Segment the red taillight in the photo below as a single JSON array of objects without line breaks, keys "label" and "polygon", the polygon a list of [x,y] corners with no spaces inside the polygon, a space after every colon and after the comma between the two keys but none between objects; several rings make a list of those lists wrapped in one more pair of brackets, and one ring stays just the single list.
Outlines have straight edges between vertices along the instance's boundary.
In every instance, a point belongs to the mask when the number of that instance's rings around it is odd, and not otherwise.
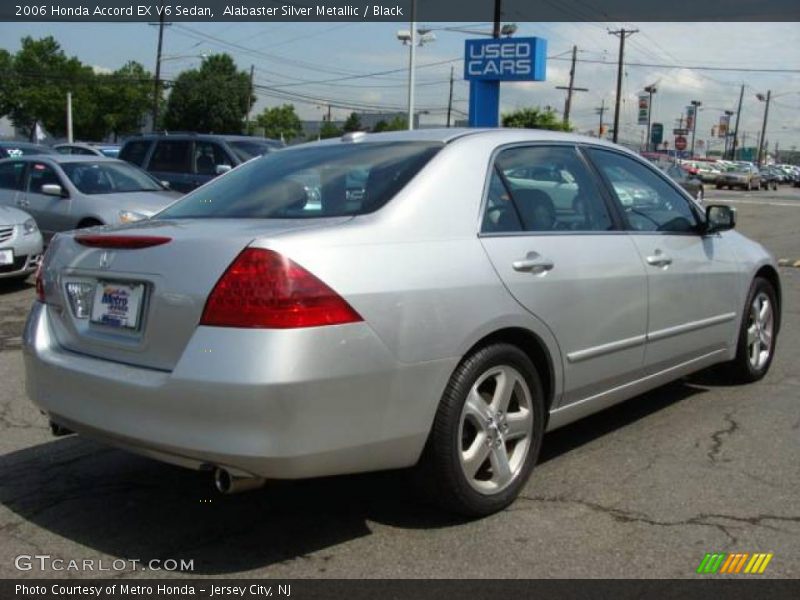
[{"label": "red taillight", "polygon": [[171,241],[170,237],[151,236],[116,235],[78,234],[73,239],[78,243],[85,246],[97,248],[122,249],[138,249],[151,247],[165,244]]},{"label": "red taillight", "polygon": [[363,320],[359,314],[342,298],[324,283],[299,265],[271,250],[256,248],[246,248],[233,262],[219,280],[208,299],[201,319],[200,325],[228,327],[286,329],[350,323]]}]

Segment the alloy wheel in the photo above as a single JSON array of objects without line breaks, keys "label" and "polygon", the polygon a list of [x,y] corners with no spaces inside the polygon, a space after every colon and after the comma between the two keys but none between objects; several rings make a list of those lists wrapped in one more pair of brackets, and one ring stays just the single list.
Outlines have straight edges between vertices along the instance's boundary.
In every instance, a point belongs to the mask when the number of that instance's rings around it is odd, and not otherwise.
[{"label": "alloy wheel", "polygon": [[761,370],[767,363],[771,355],[774,332],[774,312],[769,297],[763,292],[759,292],[752,301],[749,313],[747,332],[747,344],[748,356],[751,367],[755,370]]},{"label": "alloy wheel", "polygon": [[471,388],[463,407],[459,425],[459,456],[461,467],[471,487],[482,494],[494,494],[508,487],[521,473],[531,446],[534,420],[531,391],[523,376],[515,369],[505,364],[487,370],[479,377]]}]

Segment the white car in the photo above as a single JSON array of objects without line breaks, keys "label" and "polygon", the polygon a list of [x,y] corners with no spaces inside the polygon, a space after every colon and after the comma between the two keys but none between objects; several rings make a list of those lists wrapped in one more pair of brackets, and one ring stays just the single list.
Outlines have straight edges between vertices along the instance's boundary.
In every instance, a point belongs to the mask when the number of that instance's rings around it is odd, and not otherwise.
[{"label": "white car", "polygon": [[0,206],[0,279],[7,278],[24,278],[36,270],[42,257],[43,247],[43,240],[35,221],[28,213],[12,207]]}]

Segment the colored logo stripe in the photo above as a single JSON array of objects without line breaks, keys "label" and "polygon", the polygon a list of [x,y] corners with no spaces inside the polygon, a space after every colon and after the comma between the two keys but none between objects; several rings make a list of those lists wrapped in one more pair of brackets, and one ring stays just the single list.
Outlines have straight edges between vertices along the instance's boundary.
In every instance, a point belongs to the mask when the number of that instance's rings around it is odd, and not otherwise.
[{"label": "colored logo stripe", "polygon": [[773,553],[706,553],[696,571],[699,574],[737,574],[741,573],[750,574],[762,574],[774,555]]}]

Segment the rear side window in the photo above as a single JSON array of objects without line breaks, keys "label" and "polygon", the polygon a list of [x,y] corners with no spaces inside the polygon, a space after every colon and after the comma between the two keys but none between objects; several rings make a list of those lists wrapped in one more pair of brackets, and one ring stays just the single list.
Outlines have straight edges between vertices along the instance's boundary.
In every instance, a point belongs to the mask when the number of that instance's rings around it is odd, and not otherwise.
[{"label": "rear side window", "polygon": [[359,215],[377,210],[398,193],[428,162],[442,147],[442,143],[403,142],[399,143],[371,143],[312,146],[273,153],[245,164],[191,193],[159,214],[157,218],[306,218]]},{"label": "rear side window", "polygon": [[126,143],[119,154],[119,158],[127,161],[138,166],[143,166],[146,155],[151,143],[151,141],[141,140]]},{"label": "rear side window", "polygon": [[[582,231],[606,231],[615,228],[595,178],[591,173],[575,148],[570,146],[536,146],[516,147],[503,150],[496,158],[483,225],[483,232],[505,232],[522,230],[532,232]],[[498,186],[498,179],[501,186],[499,193],[492,190]]]},{"label": "rear side window", "polygon": [[170,140],[160,140],[157,144],[150,161],[149,170],[156,171],[182,173],[189,173],[191,169],[190,163],[192,142],[188,141]]},{"label": "rear side window", "polygon": [[15,161],[0,164],[0,188],[14,190],[23,190],[23,176],[25,164],[24,162]]}]

